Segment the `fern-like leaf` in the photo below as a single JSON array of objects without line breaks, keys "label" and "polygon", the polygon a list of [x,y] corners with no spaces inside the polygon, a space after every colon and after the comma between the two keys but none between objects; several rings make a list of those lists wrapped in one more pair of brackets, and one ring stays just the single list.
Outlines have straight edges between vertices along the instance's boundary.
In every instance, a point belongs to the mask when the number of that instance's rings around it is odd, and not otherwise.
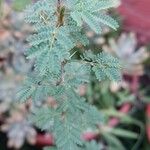
[{"label": "fern-like leaf", "polygon": [[102,150],[103,149],[102,145],[98,144],[94,141],[92,141],[88,143],[87,141],[85,150]]},{"label": "fern-like leaf", "polygon": [[65,80],[68,84],[68,85],[75,86],[75,87],[81,84],[83,84],[89,82],[89,80],[91,68],[89,65],[78,63],[80,62],[70,62],[72,63],[68,63],[65,67],[65,76],[64,74]]},{"label": "fern-like leaf", "polygon": [[37,109],[33,111],[33,113],[29,118],[37,127],[43,130],[47,130],[49,131],[53,129],[55,119],[59,117],[61,115],[55,111],[56,110],[51,108],[45,107],[41,107],[43,108],[37,108]]},{"label": "fern-like leaf", "polygon": [[95,73],[96,76],[99,81],[104,80],[108,79],[107,78],[114,81],[117,81],[121,79],[120,69],[121,67],[119,60],[116,58],[115,58],[108,54],[103,52],[96,55],[95,55],[91,52],[87,52],[83,55],[83,59],[88,60],[86,61],[90,61],[91,65],[93,66],[92,69]]},{"label": "fern-like leaf", "polygon": [[95,71],[96,77],[100,80],[107,78],[114,80],[118,80],[119,76],[118,70],[120,66],[118,60],[106,54],[102,53],[95,55],[91,53],[83,56],[82,60],[71,60],[72,55],[69,53],[73,48],[79,44],[86,46],[89,42],[82,29],[82,23],[84,22],[90,26],[95,32],[100,33],[102,30],[101,24],[107,25],[115,29],[119,26],[112,18],[101,12],[98,10],[104,10],[116,5],[116,0],[100,0],[67,0],[63,1],[47,0],[42,0],[27,8],[26,13],[27,14],[25,18],[27,22],[32,23],[35,29],[35,33],[28,38],[31,47],[26,52],[27,58],[30,59],[34,58],[35,62],[33,75],[31,77],[27,78],[23,86],[18,95],[19,95],[20,100],[24,102],[30,98],[35,103],[39,101],[45,101],[48,97],[52,97],[56,100],[57,106],[56,108],[44,107],[33,110],[33,114],[31,115],[30,120],[43,130],[47,130],[52,131],[54,136],[57,150],[83,150],[96,149],[100,148],[98,143],[93,142],[86,144],[81,138],[82,132],[89,128],[96,129],[98,124],[104,123],[104,118],[99,111],[95,107],[88,104],[85,99],[79,96],[76,89],[81,85],[89,82],[91,70]]},{"label": "fern-like leaf", "polygon": [[58,150],[79,150],[79,147],[77,146],[82,146],[83,144],[82,140],[80,139],[81,133],[79,122],[75,122],[74,117],[73,117],[69,115],[68,116],[62,123],[61,121],[57,122],[56,126],[55,131],[56,142]]},{"label": "fern-like leaf", "polygon": [[[86,22],[91,28],[93,30],[97,33],[102,33],[101,24],[107,25],[112,28],[116,30],[118,27],[118,23],[113,19],[109,16],[106,15],[99,11],[102,10],[107,10],[109,8],[116,6],[118,6],[119,2],[118,0],[108,0],[104,1],[92,0],[88,0],[86,1],[78,1],[74,2],[74,7],[71,3],[67,1],[67,5],[69,5],[68,7],[73,10],[71,13],[71,17],[72,17],[74,21],[76,21],[78,26],[80,26],[84,23],[82,22]],[[92,9],[95,8],[94,10]]]}]

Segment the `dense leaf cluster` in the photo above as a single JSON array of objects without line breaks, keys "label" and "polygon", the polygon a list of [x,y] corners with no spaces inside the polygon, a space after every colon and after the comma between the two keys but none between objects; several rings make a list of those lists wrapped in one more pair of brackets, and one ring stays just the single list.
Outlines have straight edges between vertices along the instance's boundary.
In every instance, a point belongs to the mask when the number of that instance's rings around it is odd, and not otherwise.
[{"label": "dense leaf cluster", "polygon": [[115,29],[119,26],[110,16],[106,14],[105,10],[111,7],[118,5],[118,0],[87,0],[83,2],[82,0],[42,0],[29,7],[26,11],[26,21],[33,24],[35,28],[35,34],[31,35],[28,39],[30,46],[26,53],[28,59],[35,59],[35,66],[34,73],[27,78],[22,88],[18,94],[20,101],[24,102],[30,98],[35,102],[44,100],[49,97],[53,97],[57,103],[57,107],[44,106],[39,109],[34,109],[31,119],[37,126],[44,130],[48,130],[54,134],[56,145],[56,149],[61,150],[87,150],[92,149],[97,150],[101,147],[95,142],[87,143],[81,139],[81,134],[89,128],[93,129],[97,129],[97,125],[104,123],[104,118],[100,112],[94,107],[86,103],[86,100],[79,95],[76,89],[82,84],[89,83],[91,71],[94,71],[97,78],[100,81],[108,78],[112,80],[116,80],[120,79],[119,69],[120,67],[118,60],[109,55],[104,53],[96,54],[96,55],[88,51],[81,56],[81,60],[72,59],[72,52],[71,50],[79,44],[85,46],[88,44],[88,40],[83,31],[82,30],[84,22],[93,30],[99,34],[105,24]]}]

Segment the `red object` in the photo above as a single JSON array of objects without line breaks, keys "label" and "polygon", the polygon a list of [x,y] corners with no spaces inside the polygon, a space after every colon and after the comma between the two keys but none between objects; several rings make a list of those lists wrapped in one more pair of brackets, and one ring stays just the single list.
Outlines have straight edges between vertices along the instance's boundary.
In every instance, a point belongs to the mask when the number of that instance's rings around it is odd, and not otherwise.
[{"label": "red object", "polygon": [[[36,146],[44,147],[45,146],[51,146],[55,145],[54,140],[54,136],[53,138],[52,134],[46,133],[48,134],[38,134],[36,138]],[[82,135],[82,138],[87,141],[89,141],[96,138],[98,136],[97,133],[95,133],[91,131],[92,132],[87,132]]]},{"label": "red object", "polygon": [[139,86],[139,76],[134,75],[133,77],[132,75],[132,82],[130,86],[131,86],[131,89],[130,89],[133,94],[137,95],[138,90]]},{"label": "red object", "polygon": [[98,134],[91,131],[89,132],[83,133],[82,138],[84,140],[89,141],[96,138],[98,135]]},{"label": "red object", "polygon": [[148,140],[150,143],[150,104],[147,104],[146,109],[146,115],[147,119],[146,130]]},{"label": "red object", "polygon": [[148,118],[150,118],[150,104],[147,104],[147,106],[146,113]]},{"label": "red object", "polygon": [[36,145],[41,147],[46,146],[53,146],[54,144],[54,139],[52,135],[47,133],[48,134],[38,134],[36,138]]},{"label": "red object", "polygon": [[[126,114],[130,111],[131,107],[132,107],[130,103],[128,103],[124,104],[120,109],[119,112],[122,113]],[[112,127],[114,127],[119,124],[120,120],[120,119],[114,117],[110,119],[108,125]]]},{"label": "red object", "polygon": [[145,44],[150,42],[150,8],[150,0],[122,0],[122,4],[121,5],[118,9],[119,12],[123,19],[123,26],[125,30],[130,31],[137,33],[137,37],[138,37],[140,43]]}]

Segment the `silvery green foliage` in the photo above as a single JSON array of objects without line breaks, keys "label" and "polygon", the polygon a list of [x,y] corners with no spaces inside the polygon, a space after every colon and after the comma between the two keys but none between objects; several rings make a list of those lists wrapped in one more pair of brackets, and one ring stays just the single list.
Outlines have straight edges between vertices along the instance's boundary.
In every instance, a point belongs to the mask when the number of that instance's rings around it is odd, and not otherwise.
[{"label": "silvery green foliage", "polygon": [[[24,144],[25,140],[33,144],[33,142],[32,142],[36,135],[35,129],[29,124],[25,116],[24,112],[20,113],[19,108],[23,106],[21,105],[16,103],[16,94],[17,90],[21,83],[23,78],[24,78],[24,74],[31,72],[32,68],[32,62],[27,61],[24,55],[24,51],[26,46],[27,48],[26,38],[32,31],[32,27],[27,24],[24,23],[23,18],[23,14],[21,13],[9,12],[8,9],[4,9],[4,14],[6,13],[5,17],[1,19],[1,22],[6,22],[8,23],[3,26],[1,23],[1,30],[4,34],[4,36],[1,36],[0,45],[0,58],[5,60],[2,62],[0,62],[0,118],[4,118],[0,129],[1,131],[3,127],[3,131],[6,132],[8,140],[8,146],[14,148],[19,148]],[[16,115],[12,115],[13,112],[18,112],[19,116],[15,114]],[[17,121],[17,119],[21,116],[22,120],[21,121]],[[28,112],[27,110],[26,114],[27,116]],[[25,104],[22,105],[25,107]]]},{"label": "silvery green foliage", "polygon": [[94,71],[96,76],[99,81],[103,80],[107,79],[107,78],[111,80],[116,81],[121,79],[121,74],[119,72],[118,68],[120,68],[121,67],[119,62],[118,59],[115,58],[110,55],[103,52],[99,54],[95,55],[90,51],[85,51],[87,52],[83,54],[83,59],[90,62],[92,66],[92,70]]},{"label": "silvery green foliage", "polygon": [[[3,26],[1,30],[4,32],[4,37],[1,38],[0,45],[0,58],[5,60],[0,64],[0,78],[1,82],[0,87],[0,99],[1,105],[5,106],[10,112],[12,106],[9,106],[15,103],[14,102],[16,98],[16,93],[17,89],[20,84],[22,79],[24,78],[24,74],[31,72],[32,68],[32,62],[27,61],[24,55],[24,51],[27,46],[26,42],[26,38],[32,30],[31,26],[28,25],[24,23],[23,19],[23,15],[22,13],[18,14],[12,11],[11,14],[7,14],[7,15],[6,19],[5,16],[2,21],[9,21],[7,25]],[[8,18],[9,16],[9,20],[7,20]],[[5,111],[7,111],[6,108]],[[1,111],[2,113],[2,108]]]},{"label": "silvery green foliage", "polygon": [[15,79],[15,78],[13,75],[14,79],[15,80],[11,80],[12,75],[11,77],[7,76],[4,79],[4,76],[0,75],[1,84],[0,85],[0,115],[8,111],[10,111],[14,102],[12,101],[14,101],[16,97],[14,96],[17,94],[15,94],[17,90],[16,88],[19,84]]},{"label": "silvery green foliage", "polygon": [[98,145],[95,141],[91,141],[91,142],[86,143],[86,148],[84,149],[89,150],[102,150],[103,148],[103,146],[99,144]]},{"label": "silvery green foliage", "polygon": [[109,45],[105,45],[103,48],[105,51],[110,53],[118,57],[121,61],[123,68],[123,72],[129,74],[143,74],[143,68],[142,63],[149,57],[149,53],[147,51],[145,47],[141,47],[137,49],[138,43],[137,44],[137,39],[135,35],[136,34],[131,33],[127,34],[126,33],[122,33],[120,37],[119,36],[118,41],[115,41],[115,39],[109,39]]},{"label": "silvery green foliage", "polygon": [[[35,28],[35,34],[29,36],[28,40],[31,46],[26,53],[28,59],[35,58],[35,66],[34,73],[26,79],[22,88],[17,95],[20,101],[24,102],[30,98],[32,98],[33,102],[39,101],[44,98],[53,97],[57,103],[57,107],[42,107],[39,109],[34,109],[31,119],[37,126],[44,130],[47,130],[53,132],[57,149],[60,150],[74,150],[87,149],[84,140],[80,139],[82,132],[89,128],[96,129],[98,124],[102,124],[104,121],[103,115],[94,107],[86,103],[84,98],[80,97],[76,91],[77,87],[90,81],[90,74],[92,70],[95,72],[96,76],[100,81],[108,77],[113,80],[119,80],[119,74],[118,70],[120,67],[119,63],[116,59],[109,55],[102,53],[95,55],[93,53],[89,59],[84,55],[81,60],[73,60],[72,57],[71,50],[79,43],[85,46],[88,44],[87,38],[82,30],[82,26],[83,22],[90,26],[94,31],[99,33],[101,32],[100,23],[104,24],[116,29],[119,25],[109,16],[102,11],[118,4],[118,0],[104,0],[106,1],[90,0],[84,2],[81,0],[62,1],[58,0],[42,0],[27,8],[25,17],[26,21],[33,24]],[[96,143],[93,147],[97,149]]]},{"label": "silvery green foliage", "polygon": [[91,1],[91,0],[82,1],[78,0],[72,1],[66,0],[67,5],[68,5],[71,12],[70,14],[72,18],[76,21],[78,26],[81,26],[83,22],[83,21],[87,23],[91,29],[95,31],[96,33],[100,33],[101,31],[100,23],[107,25],[114,29],[116,29],[118,26],[118,24],[109,16],[104,13],[99,13],[99,11],[102,11],[107,9],[108,8],[113,7],[117,5],[118,5],[119,1],[117,0],[114,1],[110,0],[95,0]]},{"label": "silvery green foliage", "polygon": [[34,128],[25,120],[27,119],[25,119],[18,121],[11,119],[11,121],[8,121],[8,123],[2,126],[2,130],[6,132],[7,132],[8,141],[7,145],[9,145],[7,146],[11,148],[15,148],[17,149],[21,148],[25,141],[26,141],[31,144],[34,144],[36,139],[36,132]]},{"label": "silvery green foliage", "polygon": [[[98,144],[94,141],[90,141],[92,142],[86,142],[84,148],[79,148],[79,150],[102,150],[103,148],[104,147],[100,144]],[[44,148],[44,150],[59,150],[57,148],[53,147],[46,147],[48,148]]]}]

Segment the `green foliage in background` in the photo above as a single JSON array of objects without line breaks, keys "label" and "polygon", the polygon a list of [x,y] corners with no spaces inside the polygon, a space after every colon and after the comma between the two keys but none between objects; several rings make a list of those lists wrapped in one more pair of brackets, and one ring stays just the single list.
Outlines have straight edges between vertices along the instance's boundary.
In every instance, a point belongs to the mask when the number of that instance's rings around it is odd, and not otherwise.
[{"label": "green foliage in background", "polygon": [[0,19],[2,17],[3,9],[3,0],[0,0]]},{"label": "green foliage in background", "polygon": [[33,0],[13,0],[12,6],[13,4],[13,9],[17,11],[22,11],[25,7],[26,9],[26,6],[30,4],[32,1]]}]

